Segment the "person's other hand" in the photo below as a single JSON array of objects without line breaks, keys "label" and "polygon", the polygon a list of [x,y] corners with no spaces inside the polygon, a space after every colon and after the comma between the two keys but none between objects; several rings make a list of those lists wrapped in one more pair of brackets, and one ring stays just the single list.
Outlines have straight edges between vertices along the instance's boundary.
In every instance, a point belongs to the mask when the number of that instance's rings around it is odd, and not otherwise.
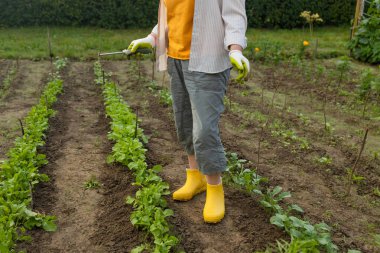
[{"label": "person's other hand", "polygon": [[250,70],[250,64],[248,59],[244,56],[240,50],[234,50],[230,51],[229,55],[232,66],[238,70],[239,74],[235,80],[239,82],[247,76]]}]

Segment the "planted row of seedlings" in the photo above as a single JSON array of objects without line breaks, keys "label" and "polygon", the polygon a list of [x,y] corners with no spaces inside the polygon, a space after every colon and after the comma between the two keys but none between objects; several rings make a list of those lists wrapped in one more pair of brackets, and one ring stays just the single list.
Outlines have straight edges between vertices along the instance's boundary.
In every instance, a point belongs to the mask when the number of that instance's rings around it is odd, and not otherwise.
[{"label": "planted row of seedlings", "polygon": [[147,143],[147,139],[142,130],[138,125],[138,120],[137,116],[123,99],[116,84],[106,78],[108,75],[103,72],[100,62],[95,62],[94,69],[96,78],[96,83],[102,87],[106,109],[106,114],[111,120],[110,124],[111,130],[108,136],[109,140],[114,142],[112,152],[107,159],[107,163],[112,163],[117,162],[130,169],[135,177],[134,185],[138,186],[139,188],[134,197],[128,196],[125,202],[133,206],[134,210],[130,218],[133,225],[136,226],[149,234],[152,240],[133,249],[134,253],[146,250],[157,253],[168,252],[180,242],[171,232],[167,218],[173,215],[173,211],[169,209],[166,201],[164,197],[170,193],[168,184],[164,182],[158,174],[161,170],[161,166],[148,167],[146,160],[144,144]]},{"label": "planted row of seedlings", "polygon": [[45,145],[45,133],[49,126],[49,118],[54,116],[55,112],[52,108],[53,104],[57,101],[57,96],[62,92],[63,86],[63,82],[59,75],[59,71],[66,65],[65,61],[59,60],[59,64],[56,67],[56,72],[52,74],[51,79],[44,89],[38,104],[33,107],[23,121],[22,128],[22,136],[15,139],[14,147],[9,150],[6,161],[0,161],[0,252],[4,253],[15,252],[16,242],[28,240],[31,238],[26,235],[26,231],[37,227],[42,228],[47,231],[56,231],[55,217],[37,213],[33,211],[33,203],[32,192],[35,186],[40,182],[45,182],[49,180],[47,175],[39,173],[39,168],[47,164],[48,162],[44,154],[39,153],[39,148]]},{"label": "planted row of seedlings", "polygon": [[331,228],[324,222],[314,225],[302,218],[303,210],[299,205],[283,202],[284,199],[292,197],[290,192],[284,192],[280,186],[272,188],[265,187],[264,183],[268,183],[268,179],[257,174],[255,169],[246,167],[247,161],[239,158],[236,153],[228,153],[228,168],[224,178],[226,182],[244,190],[251,194],[255,194],[259,196],[259,203],[268,211],[273,215],[270,220],[271,224],[275,225],[283,229],[291,236],[291,242],[278,242],[277,249],[268,249],[266,252],[329,252],[338,252],[338,247],[332,242],[331,235]]},{"label": "planted row of seedlings", "polygon": [[16,76],[18,69],[18,60],[17,63],[12,64],[9,68],[4,79],[0,85],[0,99],[3,99],[7,95],[13,81]]}]

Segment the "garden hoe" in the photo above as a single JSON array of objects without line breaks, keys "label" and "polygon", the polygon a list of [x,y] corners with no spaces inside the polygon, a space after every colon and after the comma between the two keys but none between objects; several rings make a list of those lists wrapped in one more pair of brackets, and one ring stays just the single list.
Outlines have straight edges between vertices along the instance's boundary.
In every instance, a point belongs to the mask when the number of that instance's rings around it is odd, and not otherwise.
[{"label": "garden hoe", "polygon": [[152,53],[152,50],[145,48],[141,48],[143,49],[137,49],[136,52],[130,52],[132,51],[128,49],[126,50],[116,52],[104,53],[99,53],[98,56],[108,56],[122,54],[126,54],[128,56],[138,53],[144,54],[148,54]]}]

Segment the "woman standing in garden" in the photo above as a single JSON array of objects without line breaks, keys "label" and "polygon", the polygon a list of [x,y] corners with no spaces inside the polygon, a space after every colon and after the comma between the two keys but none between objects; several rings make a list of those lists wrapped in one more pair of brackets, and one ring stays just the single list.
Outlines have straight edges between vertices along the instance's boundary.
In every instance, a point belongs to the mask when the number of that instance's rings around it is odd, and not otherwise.
[{"label": "woman standing in garden", "polygon": [[226,159],[224,149],[220,138],[218,126],[221,114],[224,110],[223,102],[230,74],[230,70],[233,65],[239,72],[238,80],[246,77],[249,71],[249,61],[243,56],[242,51],[246,46],[245,34],[247,26],[247,20],[245,10],[245,0],[206,0],[160,0],[158,23],[150,34],[145,38],[136,40],[131,43],[128,49],[134,52],[139,48],[151,48],[156,47],[158,66],[160,71],[168,70],[171,80],[171,90],[173,98],[173,107],[178,138],[188,155],[189,166],[186,171],[187,177],[185,185],[173,193],[173,200],[188,201],[198,194],[207,190],[205,206],[203,212],[205,223],[219,223],[225,215],[225,208],[224,193],[222,183],[222,174],[226,169]]}]

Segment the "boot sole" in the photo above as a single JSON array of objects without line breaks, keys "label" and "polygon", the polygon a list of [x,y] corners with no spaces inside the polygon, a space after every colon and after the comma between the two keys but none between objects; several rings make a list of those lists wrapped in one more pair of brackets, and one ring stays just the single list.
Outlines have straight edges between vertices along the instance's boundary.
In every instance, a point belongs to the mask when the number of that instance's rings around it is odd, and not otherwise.
[{"label": "boot sole", "polygon": [[212,219],[208,220],[204,219],[204,222],[208,224],[215,224],[220,223],[224,218],[224,214],[223,217],[222,217],[218,219]]},{"label": "boot sole", "polygon": [[184,202],[189,201],[195,197],[197,195],[201,193],[206,191],[207,190],[207,186],[203,187],[205,188],[202,188],[196,192],[189,198],[174,198],[174,197],[173,195],[173,200],[178,201]]}]

